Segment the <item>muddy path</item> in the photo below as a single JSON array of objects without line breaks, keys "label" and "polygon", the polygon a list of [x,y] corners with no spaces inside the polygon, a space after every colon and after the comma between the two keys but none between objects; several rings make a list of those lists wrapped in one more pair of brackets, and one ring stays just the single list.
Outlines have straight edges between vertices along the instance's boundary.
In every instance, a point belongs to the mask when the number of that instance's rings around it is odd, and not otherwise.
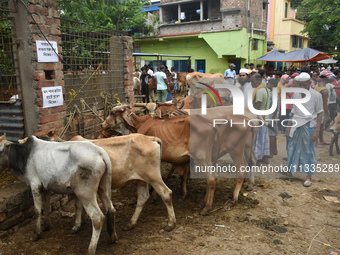
[{"label": "muddy path", "polygon": [[[158,199],[155,203],[147,202],[136,227],[130,231],[123,231],[123,227],[128,223],[135,209],[134,199],[135,189],[133,183],[123,190],[112,192],[112,199],[118,211],[116,219],[119,239],[117,243],[112,245],[107,242],[108,235],[104,226],[98,245],[97,254],[308,254],[330,254],[331,251],[340,252],[340,204],[324,200],[324,195],[340,198],[340,179],[322,179],[314,178],[312,186],[308,188],[302,187],[302,179],[257,179],[254,190],[250,192],[245,191],[245,184],[241,191],[240,198],[237,204],[231,207],[223,207],[224,203],[231,197],[235,183],[235,179],[228,179],[218,180],[214,203],[214,211],[208,216],[200,216],[201,204],[205,194],[206,184],[205,179],[191,179],[188,188],[188,196],[184,202],[179,194],[179,180],[175,174],[166,184],[173,190],[174,205],[177,221],[177,227],[171,232],[165,232],[161,230],[166,222],[166,209],[162,201]],[[77,234],[73,235],[69,233],[75,218],[63,217],[59,211],[53,213],[51,221],[52,229],[42,234],[42,238],[34,243],[29,240],[33,230],[34,222],[29,220],[25,226],[17,227],[9,234],[2,236],[0,242],[0,254],[85,254],[91,237],[91,224],[88,220]],[[328,147],[316,148],[317,163],[340,164],[340,154],[330,158],[327,154]],[[284,138],[280,133],[279,155],[270,160],[272,165],[278,165],[287,163],[282,158],[286,156]],[[74,208],[71,202],[67,207],[60,209],[67,212],[74,212]],[[165,176],[166,169],[170,169],[170,165],[162,164],[162,171]],[[326,140],[330,140],[330,134],[325,132]]]}]

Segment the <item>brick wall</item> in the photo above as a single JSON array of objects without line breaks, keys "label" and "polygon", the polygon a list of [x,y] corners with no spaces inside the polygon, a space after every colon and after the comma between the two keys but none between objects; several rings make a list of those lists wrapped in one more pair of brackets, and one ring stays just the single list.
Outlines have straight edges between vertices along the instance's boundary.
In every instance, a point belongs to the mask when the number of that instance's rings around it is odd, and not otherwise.
[{"label": "brick wall", "polygon": [[133,105],[134,96],[133,87],[133,74],[134,70],[133,57],[133,41],[132,37],[125,36],[123,37],[124,59],[124,75],[125,95],[126,103],[130,104],[131,108]]},{"label": "brick wall", "polygon": [[[9,233],[13,230],[18,226],[22,226],[30,222],[35,214],[35,210],[33,204],[33,200],[31,192],[28,186],[21,183],[15,183],[12,185],[2,190],[1,189],[0,208],[0,237]],[[52,194],[50,202],[50,211],[59,210],[59,208],[67,204],[69,200],[68,195]]]},{"label": "brick wall", "polygon": [[[27,15],[29,24],[29,29],[31,38],[27,38],[30,42],[31,58],[30,60],[32,64],[34,72],[31,84],[30,85],[35,93],[35,102],[37,121],[32,125],[38,125],[33,128],[29,127],[26,133],[30,135],[40,130],[46,130],[52,128],[56,128],[60,134],[68,120],[66,109],[66,105],[48,108],[43,108],[42,88],[47,87],[60,86],[64,87],[64,80],[63,65],[60,60],[56,63],[37,63],[36,40],[45,40],[31,17]],[[28,7],[33,16],[48,40],[56,41],[58,45],[58,54],[62,53],[62,43],[61,39],[60,22],[58,8],[58,4],[51,0],[28,0]],[[76,115],[66,133],[65,139],[68,139],[78,134],[91,139],[98,137],[101,131],[100,126],[101,120],[94,114],[88,112],[82,115]],[[133,57],[132,38],[126,36],[123,37],[124,53],[124,74],[125,98],[121,99],[123,103],[129,103],[132,107],[133,99]],[[24,96],[23,100],[29,101],[28,104],[32,104],[32,99]],[[98,114],[103,117],[103,111],[99,111]],[[63,93],[65,98],[65,91],[63,87]],[[26,125],[31,125],[30,122]]]},{"label": "brick wall", "polygon": [[[60,86],[64,87],[64,82],[63,65],[61,61],[54,63],[37,63],[36,40],[45,40],[32,18],[31,16],[29,20],[32,39],[32,49],[33,51],[32,58],[36,63],[35,65],[34,80],[36,90],[38,113],[38,121],[39,125],[38,130],[44,130],[52,128],[56,128],[58,130],[62,128],[66,114],[66,105],[49,108],[43,108],[42,88],[47,87]],[[38,24],[48,40],[57,42],[58,46],[58,54],[62,53],[61,41],[60,22],[58,9],[58,5],[56,2],[49,0],[43,1],[33,0],[29,0],[29,10],[33,15],[34,19]],[[65,92],[63,88],[63,93]]]}]

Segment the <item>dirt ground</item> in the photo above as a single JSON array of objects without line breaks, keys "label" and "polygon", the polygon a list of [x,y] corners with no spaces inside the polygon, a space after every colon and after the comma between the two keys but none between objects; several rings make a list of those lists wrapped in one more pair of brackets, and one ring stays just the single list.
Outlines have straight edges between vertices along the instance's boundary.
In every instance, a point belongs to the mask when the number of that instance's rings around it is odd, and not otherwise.
[{"label": "dirt ground", "polygon": [[[327,201],[322,196],[326,195],[336,197],[340,200],[340,179],[322,179],[314,178],[312,187],[307,188],[302,186],[302,180],[264,179],[257,179],[255,189],[250,192],[245,191],[244,186],[237,204],[229,208],[223,207],[224,203],[231,197],[235,183],[235,179],[228,179],[218,180],[214,202],[214,211],[208,216],[200,216],[200,204],[205,196],[206,184],[205,179],[191,179],[188,186],[188,196],[184,202],[179,194],[179,181],[176,175],[166,183],[174,192],[173,198],[177,222],[176,228],[171,232],[165,232],[161,230],[165,223],[167,215],[164,203],[160,199],[155,203],[147,202],[135,228],[129,232],[121,229],[127,224],[135,209],[134,200],[134,186],[130,185],[123,190],[112,192],[112,198],[117,210],[116,222],[119,239],[117,243],[112,245],[107,242],[108,235],[104,226],[97,248],[97,254],[330,254],[331,251],[340,252],[340,204]],[[57,211],[52,214],[52,230],[43,233],[41,239],[35,242],[30,242],[34,221],[27,222],[27,225],[17,229],[11,234],[2,238],[0,242],[0,254],[86,254],[92,231],[90,220],[86,222],[75,236],[69,233],[75,218],[64,217]],[[316,155],[317,163],[325,163],[340,164],[340,155],[328,157],[328,146],[316,149]],[[279,154],[270,161],[273,166],[287,163],[281,158],[286,157],[284,137],[280,133]],[[61,210],[68,212],[74,212],[74,208],[71,204]],[[164,164],[161,169],[165,176],[166,169],[170,169],[170,165]],[[330,141],[330,133],[325,132],[326,141]]]}]

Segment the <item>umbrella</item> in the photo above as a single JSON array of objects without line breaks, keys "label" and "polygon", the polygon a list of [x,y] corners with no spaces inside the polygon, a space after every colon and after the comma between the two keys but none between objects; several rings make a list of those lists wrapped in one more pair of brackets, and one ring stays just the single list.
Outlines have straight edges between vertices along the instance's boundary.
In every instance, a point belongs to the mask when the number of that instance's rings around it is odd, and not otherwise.
[{"label": "umbrella", "polygon": [[291,52],[285,53],[281,53],[276,50],[275,50],[268,52],[264,55],[257,59],[258,60],[262,61],[277,62],[315,62],[331,58],[331,57],[326,54],[323,52],[313,49],[309,48],[306,48],[298,50]]},{"label": "umbrella", "polygon": [[318,63],[323,64],[333,64],[338,62],[338,61],[332,58],[328,59],[322,60],[321,61],[317,61]]}]

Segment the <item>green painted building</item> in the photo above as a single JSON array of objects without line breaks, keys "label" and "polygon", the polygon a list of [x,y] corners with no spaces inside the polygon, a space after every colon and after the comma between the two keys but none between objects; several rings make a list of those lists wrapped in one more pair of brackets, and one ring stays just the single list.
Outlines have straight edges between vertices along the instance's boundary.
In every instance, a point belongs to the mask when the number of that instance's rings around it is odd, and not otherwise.
[{"label": "green painted building", "polygon": [[[173,1],[166,0],[159,3],[160,23],[159,32],[157,36],[134,38],[135,52],[146,53],[153,53],[175,55],[191,55],[191,68],[197,71],[208,73],[222,73],[229,68],[228,62],[235,63],[237,72],[246,63],[263,63],[255,60],[266,53],[266,22],[260,17],[266,17],[267,7],[262,1],[256,0],[252,0],[252,9],[248,10],[247,5],[232,6],[230,2],[225,0]],[[187,58],[169,57],[162,58],[162,63],[169,67],[174,66],[177,71],[186,71],[187,65]],[[146,64],[150,64],[157,68],[158,64],[154,57],[142,57],[137,60],[136,67]],[[190,15],[193,9],[199,15]],[[186,19],[183,20],[183,12]]]}]

